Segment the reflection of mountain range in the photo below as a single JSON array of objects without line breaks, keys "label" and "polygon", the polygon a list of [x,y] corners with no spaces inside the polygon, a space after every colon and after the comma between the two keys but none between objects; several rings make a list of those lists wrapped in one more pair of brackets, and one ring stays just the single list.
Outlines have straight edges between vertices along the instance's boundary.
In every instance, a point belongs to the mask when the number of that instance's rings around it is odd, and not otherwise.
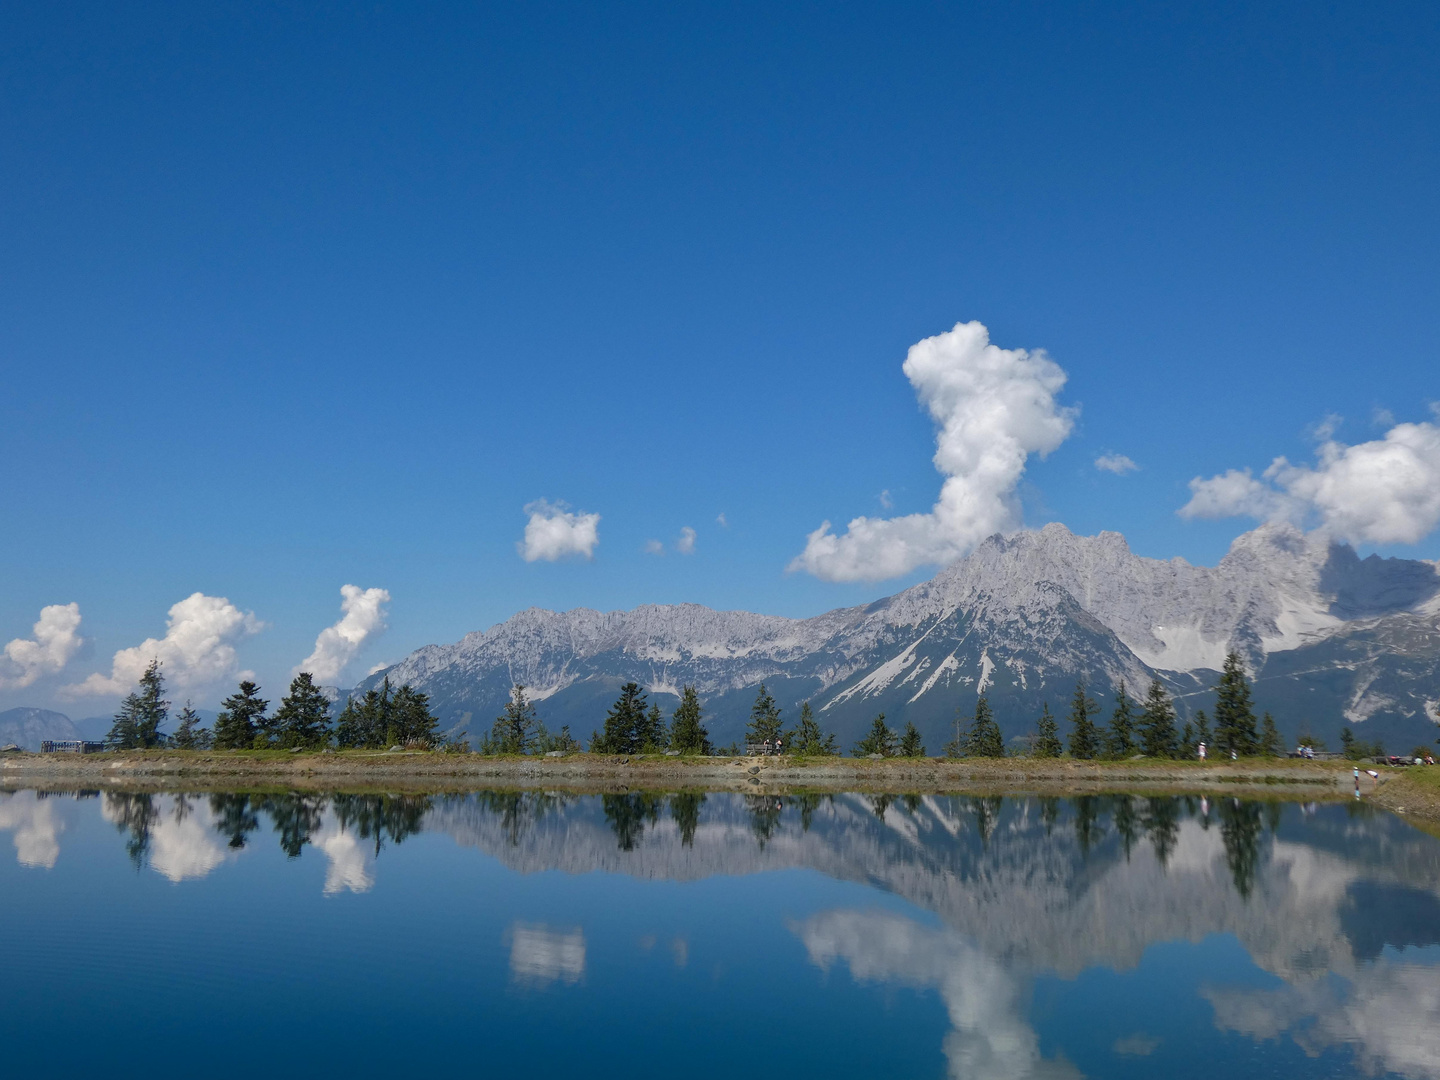
[{"label": "reflection of mountain range", "polygon": [[1368,558],[1286,526],[1267,526],[1238,538],[1216,568],[1136,557],[1117,533],[1079,538],[1058,524],[1037,531],[992,538],[932,580],[875,603],[798,620],[684,605],[643,607],[627,612],[529,610],[453,645],[425,647],[363,683],[410,681],[429,693],[445,722],[478,734],[498,714],[514,681],[529,686],[551,728],[567,722],[582,736],[597,726],[619,683],[632,679],[667,698],[688,682],[705,698],[713,734],[723,743],[739,736],[756,685],[764,679],[790,711],[807,698],[848,745],[880,710],[894,722],[914,721],[937,751],[958,707],[970,711],[980,690],[989,696],[1007,736],[1028,732],[1044,701],[1060,707],[1082,675],[1103,698],[1124,678],[1133,690],[1157,674],[1179,695],[1182,714],[1204,705],[1227,650],[1239,650],[1256,676],[1257,705],[1273,712],[1287,738],[1305,728],[1333,740],[1344,722],[1364,723],[1366,736],[1408,746],[1434,738],[1425,703],[1440,696],[1440,572],[1431,562]]},{"label": "reflection of mountain range", "polygon": [[[635,792],[605,796],[496,793],[438,798],[411,796],[101,796],[104,816],[119,828],[133,856],[176,882],[209,874],[257,843],[278,843],[292,855],[312,845],[330,861],[325,890],[365,892],[375,880],[377,852],[421,830],[446,834],[520,872],[616,873],[675,881],[800,867],[889,891],[940,917],[941,930],[890,913],[830,912],[795,926],[815,964],[846,963],[855,977],[936,987],[950,1008],[955,1029],[945,1044],[956,1076],[1074,1076],[1064,1060],[1044,1058],[1019,1012],[1025,978],[1048,972],[1068,979],[1094,966],[1128,970],[1156,943],[1233,934],[1258,965],[1285,980],[1279,991],[1209,990],[1218,1025],[1263,1038],[1289,1033],[1309,1047],[1339,1040],[1356,1043],[1365,1063],[1416,1077],[1440,1078],[1440,992],[1431,967],[1421,979],[1394,951],[1440,945],[1440,844],[1397,819],[1359,805],[1307,808],[1222,800],[1096,796],[1072,800],[969,797],[654,795]],[[13,830],[18,857],[29,866],[55,866],[73,801],[21,793],[0,798],[0,829]],[[583,964],[584,937],[520,925],[513,933],[512,966],[537,978],[572,979]],[[1334,975],[1348,981],[1350,992],[1337,991]]]}]

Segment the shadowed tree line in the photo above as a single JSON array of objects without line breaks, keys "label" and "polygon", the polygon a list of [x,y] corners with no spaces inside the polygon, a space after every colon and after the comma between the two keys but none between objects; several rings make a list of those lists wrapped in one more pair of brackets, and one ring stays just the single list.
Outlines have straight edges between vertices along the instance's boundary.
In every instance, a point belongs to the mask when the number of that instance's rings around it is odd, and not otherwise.
[{"label": "shadowed tree line", "polygon": [[428,696],[407,684],[395,690],[387,680],[358,699],[350,699],[332,723],[330,699],[306,671],[295,676],[275,712],[267,712],[270,702],[260,697],[260,687],[251,680],[240,681],[237,691],[225,699],[212,730],[201,727],[198,715],[188,701],[178,714],[175,733],[167,735],[160,730],[170,714],[160,662],[152,659],[135,690],[123,700],[106,739],[107,747],[118,750],[171,748],[184,750],[265,749],[318,750],[332,747],[374,749],[395,746],[433,748],[439,744],[438,723],[430,710]]}]

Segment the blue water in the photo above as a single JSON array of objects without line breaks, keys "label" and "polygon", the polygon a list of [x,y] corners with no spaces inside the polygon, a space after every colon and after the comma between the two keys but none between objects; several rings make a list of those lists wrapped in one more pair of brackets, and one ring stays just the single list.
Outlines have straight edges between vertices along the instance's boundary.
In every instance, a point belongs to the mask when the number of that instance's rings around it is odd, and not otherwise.
[{"label": "blue water", "polygon": [[1161,799],[833,798],[485,795],[436,798],[57,795],[0,792],[0,828],[15,846],[0,863],[5,1075],[147,1076],[176,1070],[207,1077],[533,1075],[729,1077],[757,1070],[838,1077],[1440,1077],[1440,842],[1369,807]]}]

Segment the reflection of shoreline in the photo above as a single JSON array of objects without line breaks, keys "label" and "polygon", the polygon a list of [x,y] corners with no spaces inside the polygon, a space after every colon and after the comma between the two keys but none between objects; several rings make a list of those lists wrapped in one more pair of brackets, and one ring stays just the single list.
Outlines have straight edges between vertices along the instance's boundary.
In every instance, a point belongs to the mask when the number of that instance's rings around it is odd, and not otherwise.
[{"label": "reflection of shoreline", "polygon": [[1026,758],[986,759],[856,759],[597,757],[579,753],[563,759],[525,758],[509,759],[427,752],[354,752],[299,755],[233,752],[132,752],[87,756],[26,754],[0,760],[0,776],[8,787],[119,787],[156,792],[183,790],[204,791],[272,783],[291,791],[318,793],[336,789],[470,793],[500,787],[541,788],[598,794],[633,787],[686,788],[739,792],[757,789],[778,793],[803,789],[839,793],[852,791],[1005,794],[1021,790],[1060,795],[1117,791],[1182,793],[1236,792],[1273,797],[1277,788],[1306,796],[1348,794],[1351,781],[1349,764],[1282,759],[1230,763],[1069,761]]},{"label": "reflection of shoreline", "polygon": [[[1430,1031],[1440,1030],[1440,999],[1417,982],[1401,997],[1385,990],[1396,948],[1440,941],[1440,846],[1403,822],[1360,805],[1302,807],[1218,799],[1086,795],[1075,799],[857,794],[802,796],[623,792],[585,799],[565,792],[491,791],[463,796],[222,793],[184,796],[107,792],[81,800],[27,794],[0,796],[0,827],[12,831],[19,862],[43,872],[63,857],[63,838],[80,814],[101,812],[132,859],[177,883],[203,878],[261,845],[298,858],[311,846],[328,860],[324,893],[367,893],[384,869],[379,854],[424,830],[485,853],[516,872],[618,873],[637,879],[687,880],[801,868],[892,893],[939,917],[939,930],[893,914],[883,925],[841,912],[796,925],[815,963],[845,962],[856,979],[907,981],[939,990],[953,1018],[946,1049],[957,1075],[1070,1076],[1067,1062],[1040,1057],[1018,1011],[983,1018],[958,971],[991,978],[993,1002],[1013,1001],[1029,977],[1049,973],[1068,978],[1093,967],[1131,969],[1155,943],[1233,935],[1259,967],[1284,979],[1285,988],[1262,995],[1219,987],[1206,991],[1219,1027],[1254,1037],[1358,1043],[1360,1060],[1432,1080]],[[578,931],[517,924],[510,961],[517,984],[566,984],[582,977],[584,945]],[[988,1040],[1000,1030],[1009,1032],[1003,1047]],[[1407,904],[1412,914],[1404,926],[1396,913]],[[1384,999],[1384,1017],[1365,1003]],[[1366,1034],[1384,1028],[1386,1046]],[[1353,991],[1336,993],[1336,976]]]}]

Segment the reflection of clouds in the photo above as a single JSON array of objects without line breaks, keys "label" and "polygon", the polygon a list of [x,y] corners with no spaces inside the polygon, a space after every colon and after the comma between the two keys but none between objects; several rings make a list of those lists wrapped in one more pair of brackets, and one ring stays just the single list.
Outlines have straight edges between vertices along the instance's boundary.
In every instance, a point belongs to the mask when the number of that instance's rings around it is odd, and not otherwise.
[{"label": "reflection of clouds", "polygon": [[1215,1010],[1216,1026],[1263,1040],[1288,1035],[1308,1053],[1315,1054],[1334,1045],[1351,1044],[1359,1067],[1367,1073],[1390,1072],[1415,1080],[1440,1079],[1440,982],[1435,967],[1384,960],[1358,969],[1349,980],[1348,991],[1335,979],[1316,980],[1272,991],[1212,990],[1204,991]]},{"label": "reflection of clouds", "polygon": [[1160,1044],[1160,1038],[1143,1033],[1137,1033],[1117,1039],[1114,1043],[1112,1049],[1116,1054],[1124,1056],[1149,1056]]},{"label": "reflection of clouds", "polygon": [[148,841],[148,859],[150,867],[174,883],[202,878],[237,854],[221,846],[214,831],[216,818],[207,801],[193,796],[152,795],[136,797],[149,800],[147,813],[141,806],[125,802],[126,797],[106,792],[101,802],[101,816],[107,821],[118,826],[142,829]]},{"label": "reflection of clouds", "polygon": [[847,961],[854,979],[937,987],[946,1005],[953,1028],[943,1043],[952,1076],[975,1080],[1011,1080],[1079,1077],[1078,1071],[1067,1061],[1042,1059],[1036,1033],[1022,1017],[1022,980],[952,932],[931,930],[901,916],[880,912],[831,911],[813,917],[796,927],[813,963],[826,970],[838,959]]},{"label": "reflection of clouds", "polygon": [[671,942],[671,947],[677,968],[684,968],[688,965],[689,951],[688,940],[682,937],[677,937]]},{"label": "reflection of clouds", "polygon": [[326,830],[313,836],[313,843],[326,854],[329,863],[323,892],[328,896],[347,890],[353,893],[368,892],[373,886],[373,851],[368,844],[361,844],[355,834],[331,821]]},{"label": "reflection of clouds", "polygon": [[161,816],[151,830],[150,866],[174,883],[205,877],[231,855],[217,843],[210,821],[209,807],[198,808],[191,806],[188,813],[177,813],[173,806],[168,813],[162,810]]},{"label": "reflection of clouds", "polygon": [[557,982],[573,985],[583,977],[586,963],[586,947],[583,931],[578,928],[567,932],[554,931],[545,926],[515,922],[508,933],[511,947],[510,966],[512,977],[518,982],[539,986]]},{"label": "reflection of clouds", "polygon": [[59,855],[58,835],[66,826],[56,817],[54,800],[41,800],[34,791],[19,792],[0,803],[0,830],[14,830],[13,841],[16,849],[18,862],[23,866],[50,869],[54,867]]}]

